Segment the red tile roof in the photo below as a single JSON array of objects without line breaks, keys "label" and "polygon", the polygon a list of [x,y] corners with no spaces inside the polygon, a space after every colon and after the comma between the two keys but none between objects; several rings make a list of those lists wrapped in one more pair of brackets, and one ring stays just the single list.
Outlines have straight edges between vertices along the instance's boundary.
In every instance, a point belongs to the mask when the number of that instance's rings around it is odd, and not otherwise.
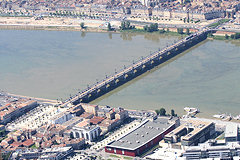
[{"label": "red tile roof", "polygon": [[24,146],[29,147],[33,145],[34,143],[32,139],[28,139],[22,143]]},{"label": "red tile roof", "polygon": [[90,118],[90,123],[94,124],[98,124],[104,120],[106,118],[95,116],[91,119]]},{"label": "red tile roof", "polygon": [[13,142],[12,144],[9,144],[14,147],[18,147],[22,145],[22,143],[20,142],[15,142],[17,141]]}]

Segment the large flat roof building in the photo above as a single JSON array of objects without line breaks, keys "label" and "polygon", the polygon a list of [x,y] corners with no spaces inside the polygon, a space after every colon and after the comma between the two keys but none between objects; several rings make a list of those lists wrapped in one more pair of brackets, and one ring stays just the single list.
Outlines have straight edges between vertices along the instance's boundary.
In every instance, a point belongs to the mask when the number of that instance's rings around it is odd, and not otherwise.
[{"label": "large flat roof building", "polygon": [[240,147],[239,142],[231,142],[224,144],[218,144],[217,142],[213,142],[209,141],[209,143],[203,143],[198,146],[192,146],[188,147],[184,153],[183,152],[183,157],[187,158],[185,159],[187,160],[206,159],[222,159],[220,160],[226,159],[224,160],[231,159],[235,159],[239,160],[240,156]]},{"label": "large flat roof building", "polygon": [[135,128],[120,138],[110,143],[105,147],[105,151],[109,153],[113,153],[131,156],[136,156],[140,155],[146,151],[144,150],[146,150],[157,144],[159,141],[163,139],[164,135],[165,135],[171,131],[176,127],[177,127],[179,123],[179,120],[175,118],[171,120],[170,121],[168,117],[163,117],[152,121],[148,119],[144,121]]},{"label": "large flat roof building", "polygon": [[165,142],[175,143],[177,142],[181,142],[182,145],[186,146],[197,145],[197,144],[205,141],[215,134],[215,124],[211,122],[207,122],[198,120],[188,120],[188,121],[177,128],[171,132],[166,135],[164,139]]},{"label": "large flat roof building", "polygon": [[238,130],[238,124],[235,124],[234,123],[226,125],[225,134],[225,138],[226,142],[231,142],[238,141],[239,128]]}]

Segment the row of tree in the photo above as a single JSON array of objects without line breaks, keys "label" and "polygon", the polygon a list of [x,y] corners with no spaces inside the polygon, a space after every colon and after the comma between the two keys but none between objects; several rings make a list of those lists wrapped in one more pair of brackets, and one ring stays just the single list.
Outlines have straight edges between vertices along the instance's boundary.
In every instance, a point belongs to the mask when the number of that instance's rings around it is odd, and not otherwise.
[{"label": "row of tree", "polygon": [[188,29],[187,27],[185,33],[183,28],[177,28],[177,33],[181,34],[185,34],[189,35],[190,33],[189,27]]},{"label": "row of tree", "polygon": [[171,108],[170,114],[166,114],[166,112],[165,108],[160,108],[159,110],[155,110],[155,113],[156,111],[157,115],[164,116],[176,116],[178,115],[174,113],[176,112],[172,109]]},{"label": "row of tree", "polygon": [[122,21],[121,24],[120,29],[122,30],[126,30],[135,29],[135,26],[130,24],[130,22],[128,21]]},{"label": "row of tree", "polygon": [[[158,24],[156,23],[148,25],[147,25],[143,27],[144,31],[150,32],[154,32],[159,31],[160,34],[161,32],[161,34],[166,32],[170,32],[169,31],[168,27],[166,30],[164,28],[160,30],[158,28]],[[135,26],[134,25],[130,25],[132,24],[128,21],[123,21],[122,23],[121,21],[121,26],[119,28],[122,30],[126,30],[135,29]],[[183,28],[178,28],[177,31],[179,34],[186,34],[189,35],[190,33],[189,28],[186,29],[185,33],[184,33]],[[110,31],[114,30],[114,27],[113,29],[110,23],[109,22],[107,27],[109,32]],[[82,29],[86,28],[86,27],[83,22],[80,25],[80,26]],[[235,36],[237,37],[240,35]]]},{"label": "row of tree", "polygon": [[228,39],[229,39],[229,37],[232,39],[239,39],[240,37],[240,33],[234,33],[236,34],[231,34],[233,35],[229,36],[226,34],[225,33],[225,38]]},{"label": "row of tree", "polygon": [[147,25],[143,27],[144,30],[148,32],[151,32],[158,31],[158,24],[156,23],[152,24],[150,24],[150,26]]}]

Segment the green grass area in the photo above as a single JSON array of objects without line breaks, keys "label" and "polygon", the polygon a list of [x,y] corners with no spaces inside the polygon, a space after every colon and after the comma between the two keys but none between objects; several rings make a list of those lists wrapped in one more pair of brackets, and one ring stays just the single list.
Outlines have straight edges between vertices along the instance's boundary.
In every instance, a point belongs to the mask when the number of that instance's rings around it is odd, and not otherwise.
[{"label": "green grass area", "polygon": [[110,157],[119,158],[121,158],[119,156],[111,154]]},{"label": "green grass area", "polygon": [[133,33],[145,33],[147,32],[143,29],[136,29],[135,27],[135,29],[121,30],[119,29],[118,31],[122,32]]},{"label": "green grass area", "polygon": [[34,144],[35,145],[33,145],[29,148],[35,149],[39,148]]},{"label": "green grass area", "polygon": [[226,40],[230,41],[235,40],[240,40],[239,36],[240,36],[239,32],[238,34],[237,32],[235,35],[230,36],[224,35],[226,36],[216,35],[210,34],[207,36],[211,39],[218,40]]},{"label": "green grass area", "polygon": [[188,35],[184,33],[185,34],[179,34],[178,32],[166,31],[166,28],[165,31],[166,32],[160,33],[160,31],[148,32],[143,29],[130,29],[128,30],[119,30],[117,31],[121,32],[125,33],[123,32],[128,33],[152,33],[166,35],[177,36],[181,36],[185,37]]},{"label": "green grass area", "polygon": [[220,40],[229,40],[225,38],[225,36],[213,36],[213,39]]},{"label": "green grass area", "polygon": [[216,140],[224,140],[225,138],[225,133],[223,133],[217,137]]},{"label": "green grass area", "polygon": [[124,157],[124,159],[128,160],[132,160],[134,158],[130,157]]},{"label": "green grass area", "polygon": [[181,36],[185,37],[189,35],[185,34],[180,34],[177,32],[167,31],[169,32],[165,32],[162,34],[165,34],[175,36]]},{"label": "green grass area", "polygon": [[229,19],[222,19],[217,22],[209,25],[208,27],[213,28],[215,28],[220,25],[229,21],[231,20]]}]

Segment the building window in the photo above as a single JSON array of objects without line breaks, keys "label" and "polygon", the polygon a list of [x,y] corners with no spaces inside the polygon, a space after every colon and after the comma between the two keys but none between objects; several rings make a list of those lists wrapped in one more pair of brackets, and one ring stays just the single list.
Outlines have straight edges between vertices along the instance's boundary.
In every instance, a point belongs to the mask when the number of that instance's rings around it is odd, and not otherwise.
[{"label": "building window", "polygon": [[94,139],[93,135],[94,134],[90,133],[90,139]]},{"label": "building window", "polygon": [[80,133],[76,132],[76,138],[79,138],[79,134]]},{"label": "building window", "polygon": [[98,137],[98,134],[96,129],[95,132],[95,137]]},{"label": "building window", "polygon": [[89,140],[89,137],[87,133],[86,134],[86,139]]}]

